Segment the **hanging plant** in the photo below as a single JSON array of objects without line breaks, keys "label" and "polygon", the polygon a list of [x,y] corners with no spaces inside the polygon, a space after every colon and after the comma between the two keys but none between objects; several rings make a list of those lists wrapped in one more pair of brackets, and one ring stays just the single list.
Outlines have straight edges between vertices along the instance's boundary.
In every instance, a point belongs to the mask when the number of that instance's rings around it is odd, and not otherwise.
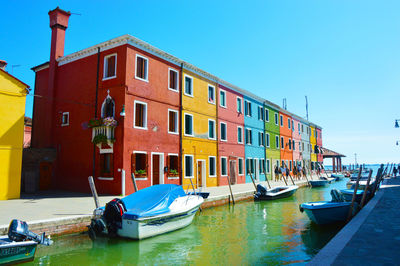
[{"label": "hanging plant", "polygon": [[97,145],[98,144],[107,144],[108,141],[107,136],[106,136],[103,134],[98,134],[100,135],[96,135],[93,139],[92,142]]},{"label": "hanging plant", "polygon": [[117,125],[117,121],[112,117],[107,117],[102,120],[103,125],[107,126],[116,127]]},{"label": "hanging plant", "polygon": [[88,123],[88,127],[91,128],[101,126],[103,125],[103,121],[102,119],[94,118],[95,119],[91,119]]}]

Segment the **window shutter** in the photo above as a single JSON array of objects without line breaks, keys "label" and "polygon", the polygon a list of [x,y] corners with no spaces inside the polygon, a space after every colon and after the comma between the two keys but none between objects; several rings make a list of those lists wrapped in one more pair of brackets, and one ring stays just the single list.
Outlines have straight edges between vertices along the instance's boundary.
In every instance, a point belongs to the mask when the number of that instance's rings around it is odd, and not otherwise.
[{"label": "window shutter", "polygon": [[145,158],[146,158],[145,162],[146,172],[147,174],[148,169],[148,165],[149,167],[148,162],[148,154],[145,154]]},{"label": "window shutter", "polygon": [[110,158],[110,175],[113,175],[114,171],[114,160],[113,162],[114,157],[113,155],[115,154],[111,153],[109,154]]},{"label": "window shutter", "polygon": [[134,173],[136,169],[136,155],[137,154],[133,153],[131,155],[131,172]]},{"label": "window shutter", "polygon": [[168,173],[171,169],[170,160],[170,155],[167,155],[167,161]]}]

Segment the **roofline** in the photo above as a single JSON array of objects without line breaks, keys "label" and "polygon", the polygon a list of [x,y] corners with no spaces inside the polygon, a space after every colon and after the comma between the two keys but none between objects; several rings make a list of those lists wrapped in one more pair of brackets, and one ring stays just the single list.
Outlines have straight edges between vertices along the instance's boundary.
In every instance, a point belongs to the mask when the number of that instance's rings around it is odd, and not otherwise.
[{"label": "roofline", "polygon": [[27,91],[28,94],[30,90],[30,86],[20,80],[14,76],[12,75],[0,68],[0,71],[4,73],[15,80],[21,84],[25,86],[25,88]]},{"label": "roofline", "polygon": [[33,67],[30,69],[33,70],[35,72],[37,72],[41,70],[49,67],[49,61],[46,62],[41,64]]}]

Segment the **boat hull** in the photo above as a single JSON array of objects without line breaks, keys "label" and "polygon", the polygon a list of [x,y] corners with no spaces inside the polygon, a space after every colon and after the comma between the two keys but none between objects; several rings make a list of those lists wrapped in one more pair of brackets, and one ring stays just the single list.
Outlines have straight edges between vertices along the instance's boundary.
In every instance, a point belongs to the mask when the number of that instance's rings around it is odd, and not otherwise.
[{"label": "boat hull", "polygon": [[[343,195],[346,201],[347,201],[351,202],[353,198],[354,190],[355,189],[343,189],[345,190],[340,190],[340,191]],[[357,190],[355,201],[359,203],[361,202],[363,195],[364,191],[362,190]],[[368,200],[369,193],[368,191],[367,194],[367,198]]]},{"label": "boat hull", "polygon": [[160,217],[155,217],[147,219],[140,220],[136,220],[124,218],[122,220],[122,228],[118,230],[118,235],[122,237],[130,238],[135,239],[142,239],[151,237],[173,231],[183,228],[191,224],[195,215],[199,208],[198,206],[190,210],[182,213],[177,213],[169,215],[165,215]]},{"label": "boat hull", "polygon": [[332,202],[322,201],[320,202],[314,202],[304,203],[300,205],[300,209],[303,210],[312,221],[317,224],[328,224],[342,222],[346,221],[349,211],[351,204],[350,202]]},{"label": "boat hull", "polygon": [[299,186],[287,186],[289,187],[283,186],[285,187],[279,187],[272,189],[266,191],[268,192],[264,194],[260,193],[256,193],[254,199],[254,200],[258,201],[265,200],[272,200],[286,198],[291,196],[297,191],[298,187]]},{"label": "boat hull", "polygon": [[0,236],[0,265],[7,264],[13,264],[31,261],[34,259],[35,254],[37,247],[37,243],[33,241],[29,241],[15,242],[10,241],[7,236]]},{"label": "boat hull", "polygon": [[309,182],[312,188],[313,187],[320,187],[328,185],[329,181],[327,180],[310,180]]}]

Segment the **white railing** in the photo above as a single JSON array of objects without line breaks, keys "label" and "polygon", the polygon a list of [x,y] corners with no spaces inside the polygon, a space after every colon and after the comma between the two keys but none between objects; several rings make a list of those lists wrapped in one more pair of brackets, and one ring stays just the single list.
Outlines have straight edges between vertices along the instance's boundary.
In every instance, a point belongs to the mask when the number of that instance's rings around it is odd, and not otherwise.
[{"label": "white railing", "polygon": [[92,141],[98,135],[105,135],[107,138],[107,140],[114,140],[114,128],[116,127],[106,126],[97,126],[92,128]]}]

